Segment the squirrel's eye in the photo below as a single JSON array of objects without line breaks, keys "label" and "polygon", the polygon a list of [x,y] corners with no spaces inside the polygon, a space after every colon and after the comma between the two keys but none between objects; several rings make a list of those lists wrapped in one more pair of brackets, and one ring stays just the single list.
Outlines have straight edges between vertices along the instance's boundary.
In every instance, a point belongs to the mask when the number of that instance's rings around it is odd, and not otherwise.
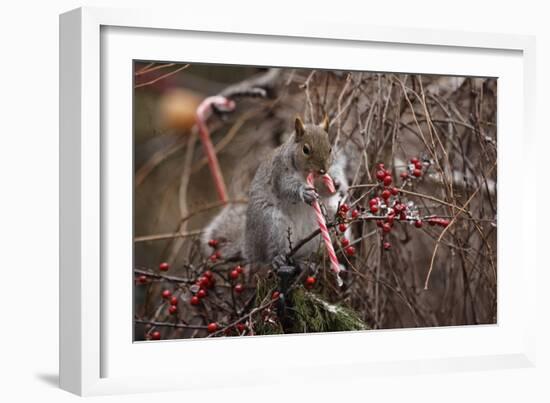
[{"label": "squirrel's eye", "polygon": [[309,155],[311,151],[309,145],[305,144],[303,147],[303,152],[305,155]]}]

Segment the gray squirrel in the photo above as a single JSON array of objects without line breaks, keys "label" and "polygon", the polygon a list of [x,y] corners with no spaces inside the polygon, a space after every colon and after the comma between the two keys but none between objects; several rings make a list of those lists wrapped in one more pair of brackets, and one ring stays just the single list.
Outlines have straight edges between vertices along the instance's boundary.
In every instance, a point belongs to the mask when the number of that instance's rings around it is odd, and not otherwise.
[{"label": "gray squirrel", "polygon": [[[222,258],[242,257],[255,266],[272,264],[272,259],[290,251],[289,238],[293,246],[305,238],[318,228],[314,211],[310,204],[318,198],[330,217],[334,215],[338,205],[347,193],[348,183],[345,173],[346,159],[344,153],[332,150],[328,133],[329,123],[326,115],[321,125],[305,124],[298,116],[295,120],[295,131],[288,139],[261,162],[250,185],[248,204],[233,204],[225,206],[206,228],[202,236],[202,243],[206,251],[209,249],[207,245],[209,240],[216,239]],[[315,180],[315,189],[307,185],[306,178],[311,171],[319,175],[327,173],[332,177],[336,190],[335,194],[330,194],[320,178]],[[320,235],[299,249],[295,256],[298,260],[308,258],[320,248]]]}]

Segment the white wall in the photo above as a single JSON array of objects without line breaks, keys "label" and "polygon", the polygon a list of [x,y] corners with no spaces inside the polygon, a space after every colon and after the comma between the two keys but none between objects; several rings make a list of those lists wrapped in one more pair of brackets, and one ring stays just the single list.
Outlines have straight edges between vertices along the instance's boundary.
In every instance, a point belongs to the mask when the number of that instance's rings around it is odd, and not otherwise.
[{"label": "white wall", "polygon": [[[58,253],[57,237],[58,207],[58,14],[81,5],[93,5],[119,7],[167,7],[185,5],[185,1],[138,0],[106,1],[4,1],[0,14],[0,139],[0,167],[2,186],[0,196],[0,232],[2,239],[0,251],[0,305],[2,312],[0,331],[0,393],[5,401],[71,401],[77,398],[53,387],[57,377],[58,279],[57,271]],[[550,53],[550,33],[545,2],[525,0],[508,5],[501,1],[460,0],[456,2],[400,0],[372,2],[356,1],[309,2],[253,1],[248,8],[245,1],[231,0],[191,1],[185,12],[218,13],[231,17],[232,13],[246,14],[253,18],[299,19],[314,15],[328,20],[349,18],[366,24],[387,25],[530,34],[537,35],[537,57],[539,90],[537,97],[539,155],[531,167],[517,167],[539,175],[538,200],[546,200],[549,168],[546,164],[548,157],[548,129]],[[542,272],[539,281],[541,286],[539,294],[541,323],[538,350],[540,364],[538,369],[391,378],[357,379],[346,385],[304,385],[303,389],[285,391],[283,387],[252,390],[226,390],[105,398],[97,398],[102,401],[157,401],[161,399],[184,401],[279,401],[289,394],[296,400],[324,401],[382,399],[386,401],[494,401],[499,398],[530,401],[549,401],[550,392],[544,382],[550,379],[548,312],[543,306],[550,306],[546,284],[550,284],[547,272]],[[539,252],[543,249],[542,228],[547,225],[549,212],[533,218],[533,242],[539,242]]]}]

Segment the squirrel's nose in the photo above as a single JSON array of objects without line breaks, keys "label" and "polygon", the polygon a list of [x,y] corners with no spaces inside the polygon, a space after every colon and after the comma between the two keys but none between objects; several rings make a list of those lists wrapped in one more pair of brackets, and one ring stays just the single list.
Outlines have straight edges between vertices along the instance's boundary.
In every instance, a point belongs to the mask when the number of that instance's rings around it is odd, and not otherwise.
[{"label": "squirrel's nose", "polygon": [[325,169],[319,169],[319,173],[320,175],[324,175],[326,173]]}]

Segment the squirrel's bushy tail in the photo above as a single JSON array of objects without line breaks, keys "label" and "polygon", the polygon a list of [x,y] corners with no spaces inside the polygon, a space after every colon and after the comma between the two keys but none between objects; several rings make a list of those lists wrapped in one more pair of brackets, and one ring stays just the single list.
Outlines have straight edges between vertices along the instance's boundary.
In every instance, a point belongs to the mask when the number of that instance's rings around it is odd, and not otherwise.
[{"label": "squirrel's bushy tail", "polygon": [[229,204],[222,209],[207,226],[204,231],[201,238],[201,245],[206,256],[212,254],[212,248],[208,246],[209,240],[214,239],[218,241],[217,251],[219,251],[223,259],[234,258],[241,259],[243,256],[244,234],[245,228],[246,204]]}]

